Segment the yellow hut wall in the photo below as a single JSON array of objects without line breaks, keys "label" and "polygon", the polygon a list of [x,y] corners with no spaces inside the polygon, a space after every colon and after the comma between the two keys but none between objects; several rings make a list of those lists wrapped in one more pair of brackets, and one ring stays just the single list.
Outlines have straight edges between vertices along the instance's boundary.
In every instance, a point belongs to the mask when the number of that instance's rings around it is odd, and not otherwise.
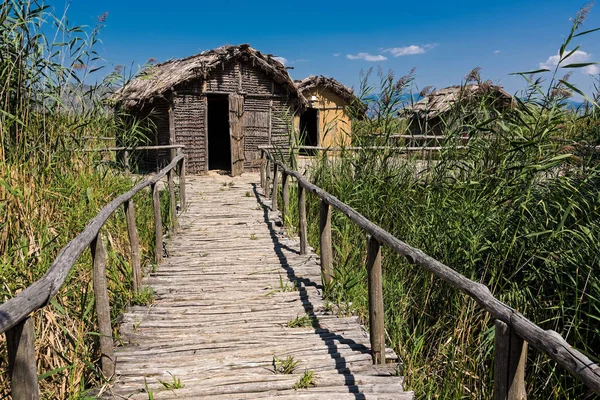
[{"label": "yellow hut wall", "polygon": [[[309,101],[313,107],[319,110],[319,146],[324,147],[333,147],[350,145],[351,139],[351,120],[346,112],[345,108],[346,104],[343,99],[328,90],[316,88],[302,92]],[[317,102],[310,102],[313,95],[317,98]],[[295,126],[299,126],[298,122]]]}]

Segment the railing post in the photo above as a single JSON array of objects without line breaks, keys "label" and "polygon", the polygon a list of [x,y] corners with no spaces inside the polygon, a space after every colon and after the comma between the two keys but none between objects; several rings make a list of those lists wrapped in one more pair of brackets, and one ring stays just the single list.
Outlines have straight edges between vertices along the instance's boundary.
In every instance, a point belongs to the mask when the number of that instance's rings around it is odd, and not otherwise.
[{"label": "railing post", "polygon": [[300,248],[300,254],[304,256],[307,252],[308,243],[307,240],[307,228],[306,205],[306,191],[304,187],[298,182],[298,198],[299,220],[299,226]]},{"label": "railing post", "polygon": [[274,173],[273,179],[272,200],[272,211],[278,211],[278,187],[279,183],[278,164],[274,163],[273,169]]},{"label": "railing post", "polygon": [[288,174],[284,171],[282,173],[282,220],[284,225],[285,225],[286,215],[289,210],[289,184],[290,178]]},{"label": "railing post", "polygon": [[177,231],[177,224],[176,203],[174,185],[174,171],[172,168],[168,173],[168,181],[170,212],[172,229],[173,233]]},{"label": "railing post", "polygon": [[266,173],[265,169],[266,163],[265,154],[265,150],[261,150],[261,154],[260,161],[261,159],[260,179],[260,183],[264,193],[266,186]]},{"label": "railing post", "polygon": [[270,161],[267,156],[266,165],[265,183],[264,192],[266,199],[269,199],[270,197]]},{"label": "railing post", "polygon": [[124,165],[126,172],[128,172],[130,171],[129,158],[129,150],[125,150],[124,153]]},{"label": "railing post", "polygon": [[154,214],[155,246],[155,261],[158,266],[162,261],[163,247],[162,228],[161,209],[160,198],[157,183],[151,184],[151,188],[153,203]]},{"label": "railing post", "polygon": [[527,356],[527,343],[514,332],[507,324],[499,320],[495,320],[495,347],[494,370],[494,400],[522,400],[526,399],[525,382],[525,367]]},{"label": "railing post", "polygon": [[139,236],[136,224],[134,206],[133,200],[131,199],[124,203],[129,241],[130,245],[131,263],[132,271],[133,289],[135,293],[139,293],[141,286],[141,281],[142,277],[140,255],[140,247]]},{"label": "railing post", "polygon": [[331,235],[331,206],[325,201],[321,199],[320,206],[320,250],[321,272],[325,285],[331,285],[333,278],[332,246]]},{"label": "railing post", "polygon": [[93,287],[98,321],[102,371],[105,379],[109,379],[115,374],[115,358],[112,334],[109,299],[106,280],[106,254],[100,233],[98,234],[91,243],[91,249],[93,264]]},{"label": "railing post", "polygon": [[[179,182],[180,204],[180,210],[183,211],[186,205],[186,172],[185,157],[180,161],[179,168]],[[178,148],[178,155],[184,154],[181,148]]]},{"label": "railing post", "polygon": [[367,256],[368,285],[369,307],[369,319],[371,347],[374,364],[385,364],[385,340],[384,319],[382,278],[381,257],[381,245],[376,239],[368,235]]},{"label": "railing post", "polygon": [[8,353],[8,371],[11,383],[11,392],[13,400],[35,400],[39,399],[39,393],[36,360],[34,344],[35,338],[35,331],[32,317],[28,317],[6,332],[7,347]]}]

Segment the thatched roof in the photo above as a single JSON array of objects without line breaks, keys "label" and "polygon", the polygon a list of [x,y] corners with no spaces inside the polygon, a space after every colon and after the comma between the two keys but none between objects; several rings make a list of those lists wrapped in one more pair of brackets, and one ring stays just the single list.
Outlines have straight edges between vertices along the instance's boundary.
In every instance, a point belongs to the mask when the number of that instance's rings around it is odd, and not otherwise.
[{"label": "thatched roof", "polygon": [[490,102],[498,109],[510,107],[513,101],[512,96],[505,91],[499,86],[487,83],[480,84],[471,84],[460,86],[452,86],[438,90],[428,95],[413,105],[404,109],[404,113],[414,117],[431,119],[449,111],[457,102],[462,103],[468,103],[489,97]]},{"label": "thatched roof", "polygon": [[[273,56],[263,54],[247,44],[242,44],[237,46],[227,45],[212,50],[208,50],[196,55],[181,59],[171,60],[145,68],[137,77],[127,84],[116,93],[115,100],[128,107],[132,107],[141,102],[163,95],[169,91],[173,90],[175,86],[199,78],[205,78],[218,68],[222,68],[226,64],[235,60],[242,60],[249,63],[263,71],[277,82],[285,87],[294,95],[298,95],[296,88],[284,65]],[[305,100],[299,95],[301,103]]]},{"label": "thatched roof", "polygon": [[326,89],[332,92],[341,98],[346,102],[349,103],[356,99],[357,99],[352,90],[334,79],[323,76],[310,76],[302,80],[295,81],[296,86],[303,95],[308,91],[315,88],[322,89]]}]

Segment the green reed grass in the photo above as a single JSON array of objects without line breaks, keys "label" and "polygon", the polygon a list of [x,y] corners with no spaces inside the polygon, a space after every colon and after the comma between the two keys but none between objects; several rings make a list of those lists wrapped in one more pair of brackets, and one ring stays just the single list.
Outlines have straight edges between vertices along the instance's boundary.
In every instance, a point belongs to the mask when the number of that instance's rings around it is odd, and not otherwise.
[{"label": "green reed grass", "polygon": [[[123,77],[118,69],[100,83],[88,85],[88,77],[100,68],[101,59],[94,49],[106,15],[100,16],[97,25],[89,28],[68,25],[66,16],[56,16],[50,8],[35,0],[0,1],[0,300],[5,301],[43,275],[62,247],[79,233],[101,208],[116,196],[132,188],[132,180],[111,167],[101,153],[78,152],[81,147],[103,147],[111,143],[86,137],[124,137],[128,144],[134,143],[144,132],[145,123],[128,118],[119,118],[110,111],[110,95]],[[89,389],[104,383],[100,372],[97,329],[91,278],[91,257],[87,252],[76,264],[59,293],[45,308],[35,313],[36,349],[42,398],[79,398]],[[107,273],[113,323],[132,300],[129,252],[124,211],[119,209],[103,228],[108,259]],[[153,257],[153,218],[150,193],[146,190],[134,199],[144,265],[151,265]],[[10,389],[5,372],[0,377],[0,397],[7,397]],[[6,371],[6,349],[4,343],[0,347],[0,371]]]},{"label": "green reed grass", "polygon": [[[558,331],[566,340],[598,362],[600,355],[600,261],[600,166],[598,153],[590,148],[600,144],[598,94],[587,97],[589,103],[578,112],[568,109],[566,99],[580,90],[558,76],[581,26],[584,11],[577,16],[559,54],[563,58],[556,70],[535,72],[548,78],[545,84],[521,72],[528,84],[513,108],[502,112],[491,109],[485,96],[477,102],[458,103],[444,119],[445,146],[436,159],[425,163],[421,155],[401,157],[386,151],[343,152],[335,158],[320,157],[309,173],[311,180],[399,238],[448,265],[469,278],[489,286],[494,295],[544,328]],[[388,342],[399,355],[406,388],[414,390],[418,398],[492,398],[494,323],[471,299],[400,256],[383,249],[385,321]],[[365,233],[335,210],[332,217],[335,273],[335,283],[327,289],[329,300],[341,303],[368,320]],[[370,101],[378,102],[354,130],[353,143],[391,144],[389,134],[407,122],[399,122],[395,100],[408,90],[413,73],[399,79],[379,73],[382,97]],[[596,396],[545,356],[531,347],[527,367],[527,388],[530,398],[585,399]],[[318,249],[319,202],[314,196],[308,196],[309,241]],[[486,86],[476,69],[466,80]],[[455,137],[469,136],[466,149],[457,148]],[[297,222],[296,195],[291,196],[293,225]],[[380,134],[372,138],[375,127]]]}]

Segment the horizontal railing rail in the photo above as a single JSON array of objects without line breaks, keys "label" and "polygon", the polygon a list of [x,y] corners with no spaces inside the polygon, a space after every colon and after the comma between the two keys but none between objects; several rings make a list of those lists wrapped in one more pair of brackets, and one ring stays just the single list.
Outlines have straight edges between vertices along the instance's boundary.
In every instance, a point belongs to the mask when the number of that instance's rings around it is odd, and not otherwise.
[{"label": "horizontal railing rail", "polygon": [[[292,146],[292,150],[314,150],[328,152],[354,151],[371,150],[389,150],[401,153],[406,152],[433,151],[441,151],[445,147],[439,146],[428,147],[424,146],[420,147],[388,146],[348,146],[344,147],[334,146],[325,147],[319,146],[314,146],[301,145],[297,146]],[[270,151],[279,149],[275,146],[260,146],[260,149]],[[459,149],[466,148],[466,146],[453,146],[452,149]]]},{"label": "horizontal railing rail", "polygon": [[180,151],[166,167],[152,177],[137,184],[129,191],[118,196],[109,203],[88,223],[84,229],[61,250],[45,274],[39,279],[12,298],[0,305],[0,333],[6,333],[7,340],[12,397],[16,400],[23,399],[39,399],[39,394],[34,342],[34,330],[30,315],[37,310],[46,306],[59,291],[76,262],[86,249],[91,248],[93,263],[93,282],[100,337],[100,344],[102,371],[106,379],[110,379],[114,374],[115,362],[105,269],[106,269],[106,255],[100,231],[109,218],[122,205],[125,211],[131,254],[133,290],[138,293],[141,289],[140,243],[135,220],[133,199],[143,188],[150,187],[154,212],[155,260],[158,265],[162,260],[163,243],[162,222],[159,193],[157,183],[166,176],[168,180],[170,219],[173,231],[177,229],[177,219],[174,177],[176,169],[179,177],[179,192],[181,211],[185,206],[185,155]]},{"label": "horizontal railing rail", "polygon": [[[320,214],[320,238],[322,275],[326,283],[331,283],[333,276],[331,232],[331,207],[333,206],[370,235],[367,249],[367,263],[369,282],[369,311],[371,331],[371,344],[374,362],[384,362],[385,350],[381,272],[381,244],[385,245],[395,252],[404,256],[411,263],[421,266],[452,286],[468,295],[495,319],[496,335],[494,369],[494,399],[522,399],[525,395],[524,370],[528,343],[547,355],[597,394],[600,394],[600,366],[591,361],[588,357],[571,346],[555,331],[543,329],[494,296],[486,285],[471,280],[450,267],[402,241],[369,220],[357,211],[322,189],[308,181],[302,174],[289,168],[271,152],[273,146],[262,146],[261,184],[267,198],[271,198],[273,211],[278,210],[279,179],[278,172],[282,173],[282,213],[284,220],[289,206],[289,182],[292,177],[296,179],[298,187],[300,254],[307,254],[306,190],[321,199]],[[273,176],[271,189],[269,176],[272,170]]]},{"label": "horizontal railing rail", "polygon": [[95,148],[89,149],[81,149],[81,151],[88,152],[101,152],[124,151],[149,150],[183,149],[186,146],[182,145],[159,145],[155,146],[146,146],[124,147],[123,146],[119,147]]}]

